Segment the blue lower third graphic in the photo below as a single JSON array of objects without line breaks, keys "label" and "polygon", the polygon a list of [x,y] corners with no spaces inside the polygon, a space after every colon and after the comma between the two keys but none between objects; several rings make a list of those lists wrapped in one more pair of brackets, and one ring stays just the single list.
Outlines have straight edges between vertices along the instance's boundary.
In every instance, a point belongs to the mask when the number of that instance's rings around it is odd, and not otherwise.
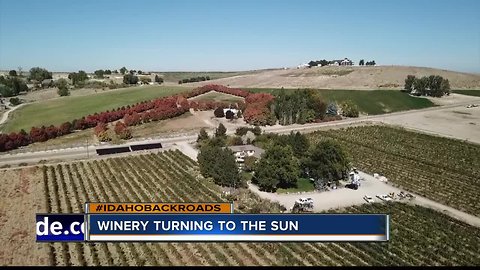
[{"label": "blue lower third graphic", "polygon": [[84,231],[85,233],[85,227],[84,223],[85,219],[85,214],[36,214],[36,240],[40,242],[53,242],[66,241],[70,242],[77,241],[85,241]]},{"label": "blue lower third graphic", "polygon": [[148,214],[129,214],[125,215],[113,214],[88,214],[88,225],[87,241],[300,241],[304,242],[317,241],[388,241],[389,233],[389,216],[381,214],[235,214],[216,214],[206,215],[190,214],[174,215],[160,214],[156,215]]}]

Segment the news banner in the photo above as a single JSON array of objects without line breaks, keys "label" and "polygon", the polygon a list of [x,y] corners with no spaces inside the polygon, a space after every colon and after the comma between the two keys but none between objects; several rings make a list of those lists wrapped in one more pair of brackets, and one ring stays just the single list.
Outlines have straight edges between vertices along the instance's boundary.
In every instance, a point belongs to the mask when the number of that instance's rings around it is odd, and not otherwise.
[{"label": "news banner", "polygon": [[153,241],[178,242],[232,241],[253,242],[259,241],[274,242],[355,241],[389,241],[389,216],[385,214],[246,214],[234,213],[233,203],[85,203],[85,213],[77,214],[55,214],[49,213],[36,215],[36,242],[73,242],[77,241],[110,242],[136,241],[141,242]]}]

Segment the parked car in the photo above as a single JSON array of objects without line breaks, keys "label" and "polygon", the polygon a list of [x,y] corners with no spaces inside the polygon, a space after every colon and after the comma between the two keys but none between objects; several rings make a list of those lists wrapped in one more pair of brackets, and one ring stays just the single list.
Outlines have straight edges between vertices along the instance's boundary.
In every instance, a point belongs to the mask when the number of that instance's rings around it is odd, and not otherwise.
[{"label": "parked car", "polygon": [[382,194],[381,195],[377,195],[376,197],[383,201],[392,201],[392,197],[391,199],[388,195]]},{"label": "parked car", "polygon": [[366,195],[362,198],[368,203],[373,203],[374,201],[372,197],[370,196]]}]

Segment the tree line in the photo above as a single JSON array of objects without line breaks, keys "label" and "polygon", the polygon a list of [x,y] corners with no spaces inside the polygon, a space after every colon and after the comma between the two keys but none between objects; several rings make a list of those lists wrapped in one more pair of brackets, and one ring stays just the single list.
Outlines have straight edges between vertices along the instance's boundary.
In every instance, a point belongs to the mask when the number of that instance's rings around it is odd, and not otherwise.
[{"label": "tree line", "polygon": [[444,95],[450,95],[450,85],[449,80],[438,75],[422,76],[424,77],[418,78],[413,75],[408,75],[405,80],[404,91],[407,92],[418,95],[438,97],[442,97]]},{"label": "tree line", "polygon": [[206,81],[210,80],[210,77],[208,76],[197,76],[199,77],[194,77],[180,80],[179,79],[178,84],[189,83],[195,82]]}]

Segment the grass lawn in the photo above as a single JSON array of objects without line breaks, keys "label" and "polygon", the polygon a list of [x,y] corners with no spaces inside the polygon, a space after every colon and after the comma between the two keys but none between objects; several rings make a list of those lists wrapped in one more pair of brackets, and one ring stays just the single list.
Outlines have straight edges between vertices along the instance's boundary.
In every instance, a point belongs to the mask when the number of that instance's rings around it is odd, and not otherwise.
[{"label": "grass lawn", "polygon": [[142,86],[88,95],[84,96],[70,97],[64,97],[26,105],[12,113],[11,117],[1,129],[5,132],[19,131],[23,128],[28,132],[32,126],[52,125],[58,125],[64,122],[80,118],[87,115],[112,109],[119,107],[137,103],[138,102],[171,95],[191,90],[187,87],[149,86]]},{"label": "grass lawn", "polygon": [[[414,97],[396,90],[317,90],[322,97],[329,102],[335,101],[339,103],[349,99],[359,106],[361,112],[371,115],[383,114],[384,113],[425,108],[435,106],[429,99]],[[267,92],[275,94],[281,89],[269,89],[255,88],[247,90],[254,92]],[[291,91],[295,91],[298,89],[286,89],[287,93]]]},{"label": "grass lawn", "polygon": [[[256,72],[258,71],[240,71],[236,72],[160,72],[159,74],[163,77],[165,81],[172,82],[178,82],[179,80],[192,78],[197,77],[209,76],[211,80],[241,75],[251,74]],[[185,84],[188,85],[188,83]]]},{"label": "grass lawn", "polygon": [[454,90],[451,92],[464,95],[475,96],[480,96],[480,90]]},{"label": "grass lawn", "polygon": [[220,102],[237,102],[241,100],[244,100],[244,98],[231,95],[217,92],[208,92],[210,93],[203,94],[199,96],[195,97],[194,97],[190,100],[208,100]]},{"label": "grass lawn", "polygon": [[287,192],[292,193],[296,192],[313,191],[315,190],[314,184],[309,179],[305,178],[299,178],[297,182],[297,187],[295,188],[282,189],[282,188],[277,189],[277,193],[285,193]]}]

